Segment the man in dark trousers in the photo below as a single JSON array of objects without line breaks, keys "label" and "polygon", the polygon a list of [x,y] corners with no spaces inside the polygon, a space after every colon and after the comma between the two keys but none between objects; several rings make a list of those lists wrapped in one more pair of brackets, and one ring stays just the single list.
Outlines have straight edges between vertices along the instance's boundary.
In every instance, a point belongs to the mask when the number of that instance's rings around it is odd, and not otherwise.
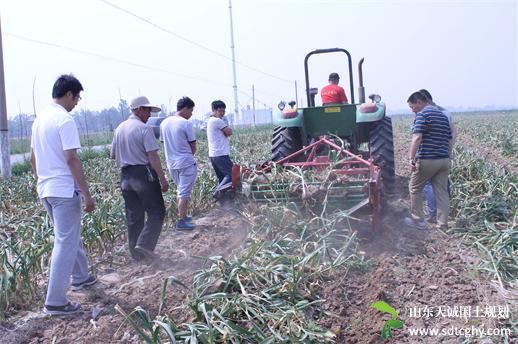
[{"label": "man in dark trousers", "polygon": [[229,138],[232,134],[232,129],[229,127],[227,119],[224,117],[226,109],[226,106],[224,102],[220,100],[212,101],[212,114],[207,123],[207,136],[208,142],[209,158],[217,176],[219,184],[217,190],[221,189],[225,185],[231,183],[232,177],[232,170],[233,164],[230,158],[230,149]]},{"label": "man in dark trousers", "polygon": [[166,211],[162,194],[168,190],[169,184],[164,174],[158,153],[159,147],[152,128],[146,124],[152,112],[160,111],[159,107],[152,105],[146,97],[141,96],[132,100],[130,105],[132,112],[128,119],[120,124],[115,131],[111,149],[111,157],[116,160],[117,164],[121,169],[121,180],[120,185],[125,204],[125,211],[128,229],[128,235],[129,251],[135,260],[153,261],[159,257],[154,252],[162,227]]}]

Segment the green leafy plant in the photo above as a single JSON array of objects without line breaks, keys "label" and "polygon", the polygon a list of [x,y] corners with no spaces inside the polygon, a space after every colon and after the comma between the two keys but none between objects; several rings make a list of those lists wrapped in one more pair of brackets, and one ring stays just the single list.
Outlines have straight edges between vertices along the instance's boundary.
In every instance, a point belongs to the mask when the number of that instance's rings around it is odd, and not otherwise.
[{"label": "green leafy plant", "polygon": [[390,319],[386,320],[381,330],[381,336],[383,339],[392,338],[392,329],[401,329],[404,325],[403,321],[397,319],[398,315],[397,311],[387,303],[384,301],[376,301],[369,306],[381,312],[386,313],[391,315]]}]

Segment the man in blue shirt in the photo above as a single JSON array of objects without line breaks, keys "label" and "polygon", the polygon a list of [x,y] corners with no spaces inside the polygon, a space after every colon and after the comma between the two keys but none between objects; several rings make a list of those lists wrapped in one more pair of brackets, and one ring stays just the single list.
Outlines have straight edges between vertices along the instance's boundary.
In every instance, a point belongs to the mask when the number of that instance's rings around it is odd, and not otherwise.
[{"label": "man in blue shirt", "polygon": [[[451,113],[444,108],[438,105],[434,102],[432,97],[430,93],[425,89],[418,90],[427,100],[428,104],[432,105],[438,108],[449,120],[452,139],[450,143],[450,158],[452,161],[453,157],[452,153],[453,151],[453,146],[456,140],[457,132],[456,126],[454,124],[453,117]],[[425,184],[424,191],[425,197],[428,209],[428,216],[427,221],[432,224],[437,223],[436,216],[437,218],[437,211],[434,191],[430,180]],[[451,181],[449,178],[448,185],[448,194],[451,195]]]},{"label": "man in blue shirt", "polygon": [[427,180],[431,181],[435,193],[437,205],[437,221],[439,228],[446,229],[449,210],[449,197],[447,187],[450,161],[449,156],[449,147],[452,136],[448,118],[436,107],[429,104],[425,96],[418,92],[414,92],[407,100],[410,108],[416,115],[413,127],[413,133],[409,156],[409,162],[412,168],[409,187],[411,206],[411,216],[404,219],[406,223],[421,229],[426,229],[423,212],[423,190]]}]

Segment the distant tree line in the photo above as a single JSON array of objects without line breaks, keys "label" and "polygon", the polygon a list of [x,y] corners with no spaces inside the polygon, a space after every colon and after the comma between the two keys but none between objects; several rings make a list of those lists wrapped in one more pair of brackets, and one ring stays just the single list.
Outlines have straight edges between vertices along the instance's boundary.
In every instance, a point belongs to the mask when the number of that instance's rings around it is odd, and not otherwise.
[{"label": "distant tree line", "polygon": [[[111,132],[123,121],[130,115],[131,111],[127,101],[122,98],[117,107],[112,107],[104,109],[100,111],[95,111],[87,109],[80,109],[72,113],[77,125],[80,134],[86,134],[102,132]],[[35,115],[20,113],[8,121],[8,126],[9,134],[11,138],[25,138],[30,136],[32,124],[35,118]],[[167,112],[167,108],[162,104],[162,111],[157,115],[162,116],[166,116]]]},{"label": "distant tree line", "polygon": [[[127,101],[122,98],[117,107],[113,106],[99,111],[95,111],[87,109],[80,109],[73,112],[72,115],[75,119],[79,131],[81,135],[89,135],[94,133],[111,132],[123,121],[130,115],[131,111]],[[35,118],[34,115],[21,113],[8,120],[8,125],[9,134],[12,139],[22,139],[30,137],[32,124]],[[227,113],[226,115],[230,123],[237,126],[247,126],[253,124],[254,117],[250,108],[241,109],[242,113],[238,118],[232,113]],[[260,124],[271,123],[272,119],[272,109],[256,109],[255,123]],[[203,128],[204,124],[211,114],[211,111],[204,115],[202,120],[193,118],[194,125],[199,128]],[[162,111],[156,115],[165,117],[172,113],[168,111],[167,107],[162,104],[161,107]]]}]

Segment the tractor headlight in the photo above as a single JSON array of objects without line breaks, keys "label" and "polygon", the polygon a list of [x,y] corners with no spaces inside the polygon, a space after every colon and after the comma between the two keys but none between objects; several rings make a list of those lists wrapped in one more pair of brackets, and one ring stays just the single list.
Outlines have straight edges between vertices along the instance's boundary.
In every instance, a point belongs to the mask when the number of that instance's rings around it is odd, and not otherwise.
[{"label": "tractor headlight", "polygon": [[278,109],[281,111],[283,111],[286,105],[287,104],[283,101],[280,101],[278,105]]}]

